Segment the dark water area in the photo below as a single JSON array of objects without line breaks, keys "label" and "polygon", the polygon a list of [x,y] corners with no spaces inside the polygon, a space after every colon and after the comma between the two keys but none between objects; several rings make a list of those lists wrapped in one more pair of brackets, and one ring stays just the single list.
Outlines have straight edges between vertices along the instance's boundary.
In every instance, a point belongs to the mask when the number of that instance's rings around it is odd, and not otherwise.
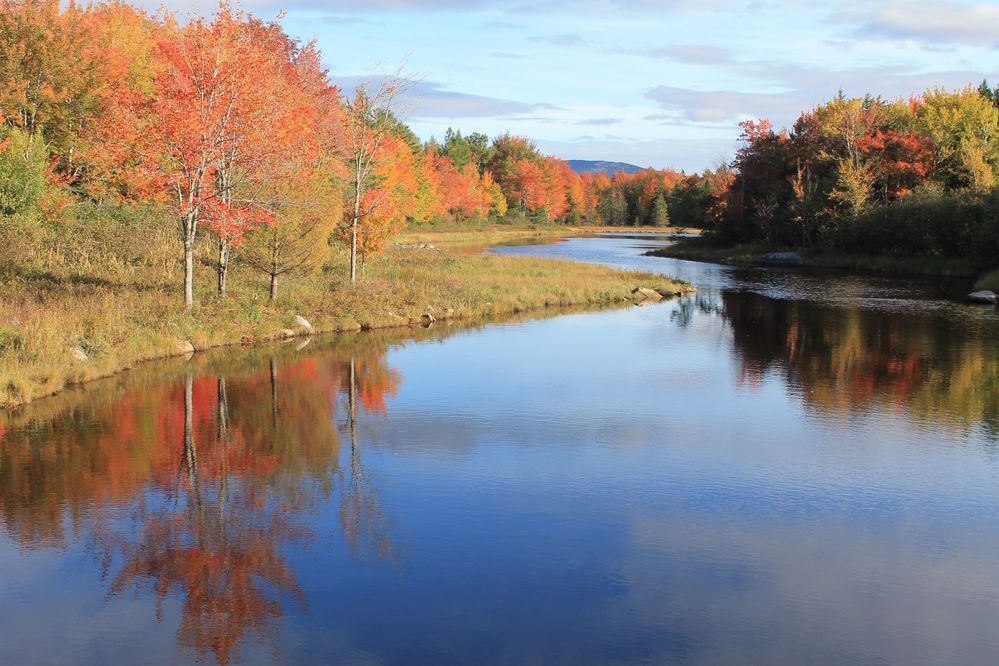
[{"label": "dark water area", "polygon": [[815,272],[744,269],[642,256],[667,238],[615,236],[493,250],[497,252],[562,257],[663,273],[695,283],[698,294],[661,304],[400,334],[374,333],[243,350],[226,350],[155,364],[42,401],[0,419],[0,662],[7,664],[202,663],[417,664],[729,664],[733,663],[990,664],[999,662],[999,336],[997,311],[956,302],[966,284]]}]

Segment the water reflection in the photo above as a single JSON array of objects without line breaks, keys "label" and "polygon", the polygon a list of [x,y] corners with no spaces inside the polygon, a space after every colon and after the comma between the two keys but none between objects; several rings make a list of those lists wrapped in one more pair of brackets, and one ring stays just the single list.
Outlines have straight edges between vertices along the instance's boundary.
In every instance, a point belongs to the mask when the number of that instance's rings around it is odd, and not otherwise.
[{"label": "water reflection", "polygon": [[[403,377],[386,363],[387,340],[372,337],[361,353],[351,348],[302,357],[288,346],[227,358],[200,358],[168,368],[169,380],[134,386],[110,400],[87,401],[42,420],[33,419],[8,433],[0,450],[0,512],[9,537],[24,549],[65,548],[76,534],[84,536],[107,581],[109,597],[139,593],[155,596],[155,618],[162,620],[164,602],[171,597],[183,600],[177,643],[200,657],[211,655],[218,664],[230,663],[237,648],[248,640],[272,645],[286,603],[306,605],[307,599],[283,553],[291,546],[307,547],[316,537],[316,513],[331,498],[339,503],[339,531],[358,557],[390,557],[391,540],[372,478],[365,472],[356,435],[360,413],[386,413],[386,397],[395,393]],[[340,428],[349,432],[349,453],[342,469]]]},{"label": "water reflection", "polygon": [[699,290],[696,295],[671,305],[671,322],[685,328],[701,318],[721,314],[730,331],[740,384],[746,387],[758,386],[767,373],[780,373],[789,393],[821,414],[843,417],[859,411],[905,411],[910,417],[933,423],[943,423],[966,430],[983,429],[993,440],[999,436],[999,310],[965,305],[960,299],[971,286],[965,281],[946,278],[906,278],[827,271],[793,271],[765,268],[742,268],[648,256],[644,253],[668,243],[658,234],[622,235],[614,239],[574,238],[538,246],[497,248],[500,253],[552,256],[665,274],[691,281]]},{"label": "water reflection", "polygon": [[362,461],[357,432],[358,396],[365,410],[371,413],[387,414],[386,395],[395,395],[401,380],[401,373],[388,367],[384,354],[369,354],[359,357],[352,357],[349,362],[349,378],[347,392],[347,413],[346,426],[350,439],[349,469],[339,475],[342,485],[339,515],[342,532],[355,556],[363,556],[372,553],[388,559],[392,554],[391,540],[375,489]]},{"label": "water reflection", "polygon": [[[996,663],[999,655],[994,625],[999,617],[999,459],[995,455],[998,336],[994,315],[939,299],[903,281],[875,289],[856,279],[707,268],[715,276],[693,297],[654,305],[473,328],[376,333],[245,350],[234,349],[156,364],[0,416],[0,639],[9,663],[285,662],[292,663]],[[633,239],[614,238],[546,247],[649,270]]]},{"label": "water reflection", "polygon": [[835,308],[806,301],[773,299],[748,292],[728,291],[722,294],[722,311],[729,325],[739,364],[739,382],[757,386],[768,372],[779,372],[791,392],[812,408],[826,414],[846,416],[862,411],[905,411],[912,417],[931,422],[946,423],[966,429],[982,427],[994,438],[999,434],[999,357],[994,343],[944,318],[900,312],[880,312],[859,307]]}]

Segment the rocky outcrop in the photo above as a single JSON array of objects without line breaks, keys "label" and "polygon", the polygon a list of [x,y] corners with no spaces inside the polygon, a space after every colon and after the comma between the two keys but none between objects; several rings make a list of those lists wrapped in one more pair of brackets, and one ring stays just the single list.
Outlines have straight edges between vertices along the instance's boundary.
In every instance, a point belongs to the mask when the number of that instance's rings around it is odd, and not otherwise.
[{"label": "rocky outcrop", "polygon": [[999,296],[994,292],[987,290],[981,290],[970,293],[966,296],[966,301],[970,303],[979,304],[987,304],[994,305],[999,303]]},{"label": "rocky outcrop", "polygon": [[760,263],[764,265],[773,266],[798,266],[802,265],[802,258],[796,252],[774,252],[765,254],[760,259]]},{"label": "rocky outcrop", "polygon": [[297,326],[305,331],[311,332],[313,329],[313,327],[309,321],[300,315],[295,315],[295,322]]},{"label": "rocky outcrop", "polygon": [[641,287],[637,287],[632,292],[632,299],[639,302],[652,302],[662,300],[663,295],[657,291],[649,288]]},{"label": "rocky outcrop", "polygon": [[186,355],[192,354],[195,352],[195,348],[192,342],[188,340],[185,340],[178,343],[177,347],[177,351],[179,354]]}]

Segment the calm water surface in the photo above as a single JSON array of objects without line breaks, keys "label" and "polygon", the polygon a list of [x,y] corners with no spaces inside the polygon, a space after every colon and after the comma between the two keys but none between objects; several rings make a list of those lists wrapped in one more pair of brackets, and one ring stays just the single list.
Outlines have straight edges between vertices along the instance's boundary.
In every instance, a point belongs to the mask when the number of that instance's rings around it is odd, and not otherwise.
[{"label": "calm water surface", "polygon": [[559,257],[662,272],[694,282],[698,295],[657,305],[418,333],[415,340],[379,333],[208,354],[145,367],[0,417],[0,662],[13,664],[102,663],[531,664],[733,663],[992,664],[999,662],[999,325],[995,310],[964,306],[952,298],[968,285],[775,270],[746,270],[641,256],[663,240],[617,236],[493,250]]}]

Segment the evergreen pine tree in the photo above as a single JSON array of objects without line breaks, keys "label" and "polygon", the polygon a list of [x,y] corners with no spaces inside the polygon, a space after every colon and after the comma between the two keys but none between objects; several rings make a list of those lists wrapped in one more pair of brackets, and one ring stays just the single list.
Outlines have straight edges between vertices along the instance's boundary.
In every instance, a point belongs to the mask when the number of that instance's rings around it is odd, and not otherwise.
[{"label": "evergreen pine tree", "polygon": [[662,193],[659,193],[653,201],[652,214],[652,224],[656,227],[666,227],[670,226],[670,220],[667,201]]}]

